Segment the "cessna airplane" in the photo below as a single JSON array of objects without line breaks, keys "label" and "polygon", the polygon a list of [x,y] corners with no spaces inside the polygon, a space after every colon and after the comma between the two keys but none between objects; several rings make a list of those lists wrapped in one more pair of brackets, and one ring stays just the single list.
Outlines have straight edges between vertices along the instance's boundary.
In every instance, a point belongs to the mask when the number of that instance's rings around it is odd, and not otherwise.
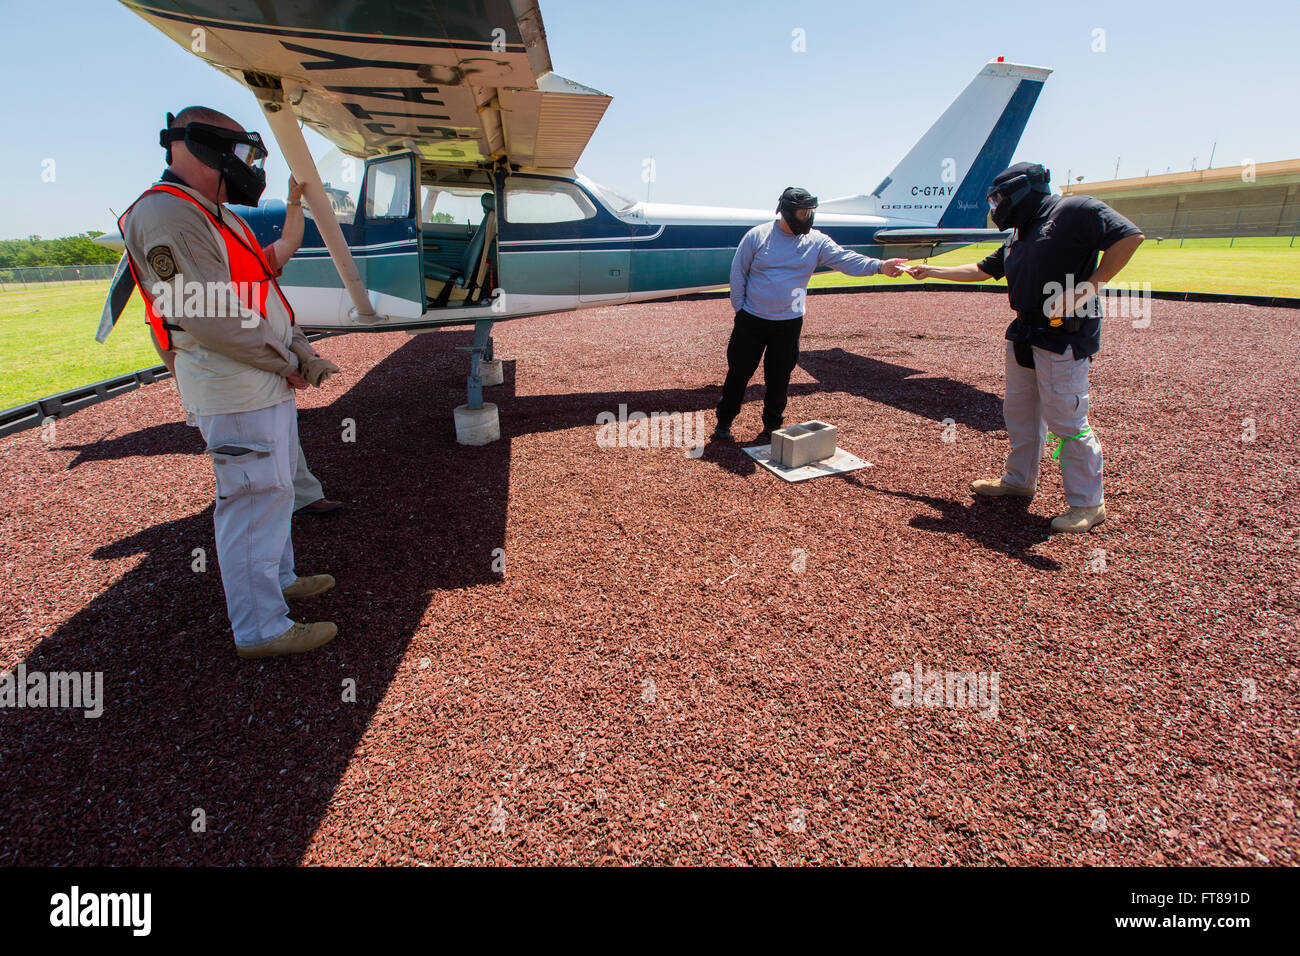
[{"label": "cessna airplane", "polygon": [[[379,2],[343,5],[251,0],[121,0],[131,11],[252,91],[308,202],[303,244],[279,280],[303,327],[310,330],[419,332],[450,325],[474,325],[467,405],[457,409],[458,438],[478,444],[499,436],[495,407],[482,401],[482,386],[501,381],[489,334],[495,321],[654,299],[727,285],[734,251],[747,229],[774,216],[772,210],[636,202],[579,174],[573,169],[612,98],[553,73],[537,0],[442,0],[416,5]],[[821,202],[815,225],[841,245],[865,255],[915,258],[1004,234],[986,227],[986,188],[1010,160],[1050,69],[998,61],[986,63],[970,84],[873,192]],[[360,174],[358,200],[321,178],[299,124],[310,126],[342,151]],[[256,209],[235,207],[265,245],[277,239],[286,214],[283,201],[264,201]],[[129,298],[132,277],[122,262],[97,337],[102,342]],[[441,209],[463,210],[470,202],[477,221],[456,222]]]}]

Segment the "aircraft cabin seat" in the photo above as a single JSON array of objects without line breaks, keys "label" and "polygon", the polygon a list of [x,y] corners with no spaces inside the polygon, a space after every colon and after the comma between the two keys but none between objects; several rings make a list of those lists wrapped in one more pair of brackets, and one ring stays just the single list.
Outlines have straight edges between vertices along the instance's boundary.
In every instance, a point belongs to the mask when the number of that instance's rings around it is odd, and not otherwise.
[{"label": "aircraft cabin seat", "polygon": [[448,304],[453,288],[465,288],[467,298],[481,282],[482,264],[485,249],[496,236],[494,193],[486,192],[481,195],[481,205],[484,212],[484,218],[471,237],[463,254],[458,268],[452,269],[440,263],[426,263],[424,271],[427,280],[445,283],[432,306],[437,307]]}]

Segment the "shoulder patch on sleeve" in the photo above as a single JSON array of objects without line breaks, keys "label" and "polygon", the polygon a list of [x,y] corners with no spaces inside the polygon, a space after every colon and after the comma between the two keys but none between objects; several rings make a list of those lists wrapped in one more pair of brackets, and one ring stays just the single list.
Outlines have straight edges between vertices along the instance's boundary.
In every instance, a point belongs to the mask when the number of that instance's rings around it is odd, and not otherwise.
[{"label": "shoulder patch on sleeve", "polygon": [[177,271],[172,250],[168,245],[158,245],[149,249],[146,256],[149,266],[159,279],[166,281],[172,278]]}]

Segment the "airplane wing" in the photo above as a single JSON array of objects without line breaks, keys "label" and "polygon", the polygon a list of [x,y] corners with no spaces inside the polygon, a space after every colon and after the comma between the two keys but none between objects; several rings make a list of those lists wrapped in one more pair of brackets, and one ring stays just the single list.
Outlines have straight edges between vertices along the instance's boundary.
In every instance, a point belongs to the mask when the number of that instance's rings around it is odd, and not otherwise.
[{"label": "airplane wing", "polygon": [[436,0],[417,4],[374,0],[305,3],[280,0],[122,0],[126,6],[176,42],[250,89],[266,107],[269,90],[303,122],[349,154],[366,157],[397,148],[413,148],[429,161],[447,165],[472,165],[502,159],[519,166],[573,168],[612,98],[553,73],[537,0]]}]

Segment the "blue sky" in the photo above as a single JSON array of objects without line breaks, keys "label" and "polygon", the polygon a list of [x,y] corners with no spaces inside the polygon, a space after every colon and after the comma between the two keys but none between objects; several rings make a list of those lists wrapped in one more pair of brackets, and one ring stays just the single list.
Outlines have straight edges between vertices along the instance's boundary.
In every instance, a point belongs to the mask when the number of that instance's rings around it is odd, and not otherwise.
[{"label": "blue sky", "polygon": [[[1226,7],[1222,2],[1047,4],[896,3],[769,0],[626,2],[622,0],[541,0],[555,71],[615,97],[578,170],[627,194],[645,199],[641,160],[654,157],[657,177],[649,196],[665,201],[768,207],[786,184],[803,185],[823,198],[866,191],[878,183],[988,59],[995,57],[1054,68],[1016,155],[1049,165],[1058,184],[1069,170],[1092,181],[1127,176],[1205,166],[1216,140],[1215,166],[1300,157],[1296,52],[1300,7],[1294,0],[1266,0]],[[5,146],[0,149],[0,238],[112,229],[113,217],[158,175],[163,160],[155,139],[166,112],[194,102],[214,106],[256,130],[262,118],[250,93],[171,42],[118,3],[84,0],[39,4],[5,1],[0,51]],[[273,151],[267,197],[282,196],[288,169]],[[807,52],[790,49],[796,27],[807,35]],[[41,181],[46,159],[54,159],[54,183]],[[1104,30],[1105,52],[1093,52],[1097,29]],[[318,156],[328,147],[308,134]]]}]

